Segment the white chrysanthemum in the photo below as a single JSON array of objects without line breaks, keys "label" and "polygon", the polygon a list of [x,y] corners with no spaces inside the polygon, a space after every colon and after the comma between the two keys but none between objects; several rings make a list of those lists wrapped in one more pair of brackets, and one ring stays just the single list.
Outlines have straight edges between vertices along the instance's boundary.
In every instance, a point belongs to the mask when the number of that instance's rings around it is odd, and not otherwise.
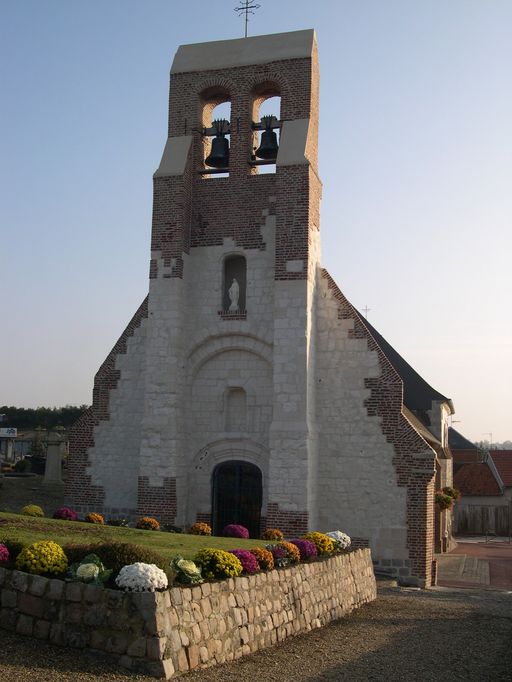
[{"label": "white chrysanthemum", "polygon": [[154,591],[158,589],[165,589],[168,585],[167,575],[159,568],[155,565],[138,562],[123,567],[119,573],[115,581],[118,587],[127,591]]},{"label": "white chrysanthemum", "polygon": [[351,544],[351,538],[346,534],[339,530],[328,532],[327,531],[326,535],[335,541],[340,549],[348,549]]},{"label": "white chrysanthemum", "polygon": [[79,579],[85,581],[93,580],[97,578],[99,574],[99,567],[92,563],[79,565],[76,571],[76,574]]}]

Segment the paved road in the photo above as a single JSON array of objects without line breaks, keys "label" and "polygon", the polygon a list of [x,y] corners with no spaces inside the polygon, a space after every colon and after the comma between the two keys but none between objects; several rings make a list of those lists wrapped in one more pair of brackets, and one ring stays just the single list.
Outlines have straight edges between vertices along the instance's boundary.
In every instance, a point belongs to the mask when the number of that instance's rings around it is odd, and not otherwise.
[{"label": "paved road", "polygon": [[483,538],[467,542],[458,540],[458,546],[448,554],[438,556],[438,585],[449,587],[490,587],[498,589],[512,590],[512,544],[505,541],[493,541],[486,543]]}]

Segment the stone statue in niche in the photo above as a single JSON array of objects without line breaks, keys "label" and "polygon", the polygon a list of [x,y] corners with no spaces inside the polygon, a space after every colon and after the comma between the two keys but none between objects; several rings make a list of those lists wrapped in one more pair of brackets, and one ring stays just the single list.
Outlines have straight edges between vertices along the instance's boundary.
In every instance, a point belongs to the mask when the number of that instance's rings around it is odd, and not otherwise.
[{"label": "stone statue in niche", "polygon": [[229,312],[238,312],[239,308],[239,302],[240,288],[237,279],[233,277],[232,283],[228,291],[229,300],[230,300]]}]

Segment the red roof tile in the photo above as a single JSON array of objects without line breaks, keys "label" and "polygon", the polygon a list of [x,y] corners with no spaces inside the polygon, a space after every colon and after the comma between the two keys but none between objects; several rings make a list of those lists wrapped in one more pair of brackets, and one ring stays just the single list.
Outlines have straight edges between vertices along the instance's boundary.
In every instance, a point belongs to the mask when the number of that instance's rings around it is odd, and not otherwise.
[{"label": "red roof tile", "polygon": [[490,450],[490,455],[503,482],[506,487],[512,486],[512,450]]},{"label": "red roof tile", "polygon": [[463,496],[496,496],[502,494],[499,486],[487,463],[468,463],[463,465],[454,475],[454,486],[460,490]]}]

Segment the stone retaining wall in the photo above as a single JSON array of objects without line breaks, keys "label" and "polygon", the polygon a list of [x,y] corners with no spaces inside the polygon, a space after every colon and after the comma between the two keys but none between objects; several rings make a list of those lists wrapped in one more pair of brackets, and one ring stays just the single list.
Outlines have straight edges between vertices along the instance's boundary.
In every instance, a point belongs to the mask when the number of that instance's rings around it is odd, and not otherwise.
[{"label": "stone retaining wall", "polygon": [[357,550],[321,561],[193,587],[174,587],[162,593],[126,593],[78,583],[70,583],[0,568],[1,627],[59,645],[104,652],[116,656],[121,665],[133,671],[168,678],[176,674],[233,660],[294,635],[325,625],[376,598],[376,585],[369,549]]}]

